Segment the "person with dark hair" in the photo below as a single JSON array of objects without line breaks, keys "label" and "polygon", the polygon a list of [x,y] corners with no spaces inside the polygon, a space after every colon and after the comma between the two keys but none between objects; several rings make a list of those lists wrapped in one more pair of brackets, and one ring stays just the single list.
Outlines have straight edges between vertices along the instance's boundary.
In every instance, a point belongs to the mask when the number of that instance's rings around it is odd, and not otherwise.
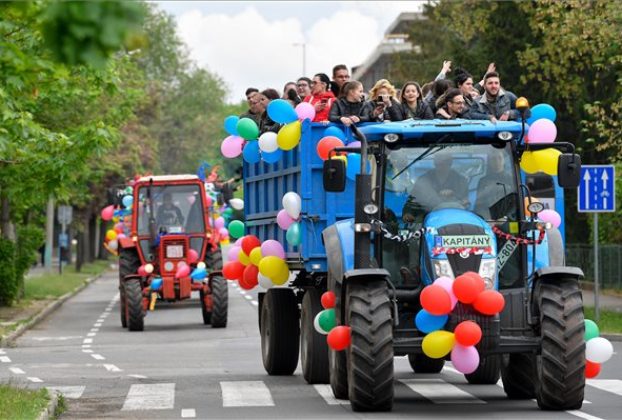
[{"label": "person with dark hair", "polygon": [[438,109],[436,113],[436,117],[440,119],[448,119],[465,118],[465,102],[464,98],[460,89],[455,88],[451,88],[445,93],[444,98],[444,105]]},{"label": "person with dark hair", "polygon": [[297,93],[297,84],[294,82],[287,82],[284,87],[283,92],[282,99],[289,101],[292,106],[294,107],[299,104],[302,100]]},{"label": "person with dark hair", "polygon": [[402,115],[401,120],[410,119],[433,119],[434,115],[431,109],[423,100],[423,96],[421,88],[417,82],[412,81],[408,81],[403,86],[400,93],[401,103],[399,107]]},{"label": "person with dark hair", "polygon": [[331,90],[336,97],[340,97],[340,92],[342,88],[350,79],[350,75],[347,68],[346,64],[339,64],[334,66],[332,70],[332,74],[333,78],[331,86]]},{"label": "person with dark hair", "polygon": [[245,95],[247,99],[248,100],[251,94],[254,93],[258,93],[259,91],[258,89],[253,87],[246,88]]},{"label": "person with dark hair", "polygon": [[311,79],[308,78],[303,76],[298,79],[296,84],[297,92],[298,95],[301,99],[302,101],[303,99],[311,94]]},{"label": "person with dark hair", "polygon": [[267,88],[258,94],[261,106],[261,116],[259,126],[260,134],[270,131],[277,133],[282,125],[275,122],[268,116],[267,109],[268,104],[272,101],[280,98],[279,94],[276,90],[271,88]]},{"label": "person with dark hair", "polygon": [[330,89],[331,85],[331,82],[328,76],[324,73],[318,73],[313,78],[311,82],[311,95],[305,97],[304,102],[307,102],[314,106],[316,114],[312,122],[324,122],[329,120],[329,112],[333,103],[335,102],[335,96]]},{"label": "person with dark hair", "polygon": [[450,87],[450,82],[444,79],[440,79],[435,81],[431,91],[429,95],[430,96],[426,98],[426,102],[434,114],[438,108],[444,104],[444,99],[443,95]]},{"label": "person with dark hair", "polygon": [[246,112],[240,115],[239,118],[249,118],[254,120],[258,125],[261,117],[261,112],[259,108],[259,97],[257,96],[259,93],[258,89],[250,87],[245,91],[246,98],[249,108]]},{"label": "person with dark hair", "polygon": [[331,107],[330,111],[329,122],[341,123],[347,126],[361,122],[365,122],[369,121],[369,111],[363,99],[363,86],[360,82],[352,80],[343,85],[341,96]]},{"label": "person with dark hair", "polygon": [[476,99],[480,96],[478,91],[474,89],[472,75],[465,70],[458,68],[455,73],[454,82],[456,88],[460,89],[462,93],[465,100],[466,106],[469,110],[472,107]]},{"label": "person with dark hair", "polygon": [[484,93],[475,103],[470,113],[472,119],[488,119],[494,122],[498,121],[519,120],[521,117],[520,113],[516,108],[516,101],[517,97],[512,93],[501,88],[500,83],[500,78],[498,72],[489,72],[484,78]]},{"label": "person with dark hair", "polygon": [[179,226],[184,224],[184,218],[181,211],[178,207],[173,204],[172,197],[171,193],[165,192],[163,195],[163,199],[162,204],[158,207],[156,219],[156,223],[160,228],[164,227]]}]

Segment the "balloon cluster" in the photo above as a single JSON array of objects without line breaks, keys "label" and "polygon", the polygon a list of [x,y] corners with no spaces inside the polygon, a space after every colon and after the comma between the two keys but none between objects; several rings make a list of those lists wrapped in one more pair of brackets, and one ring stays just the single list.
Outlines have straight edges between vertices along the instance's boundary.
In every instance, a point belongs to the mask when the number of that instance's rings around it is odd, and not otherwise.
[{"label": "balloon cluster", "polygon": [[361,162],[361,157],[360,153],[349,152],[351,153],[339,152],[331,155],[330,153],[332,149],[345,147],[350,148],[360,148],[361,144],[360,141],[353,141],[345,144],[346,139],[346,135],[340,128],[332,126],[327,128],[324,132],[322,137],[318,143],[316,148],[318,156],[323,160],[327,160],[330,156],[331,159],[342,159],[346,164],[346,176],[354,181],[357,173],[358,175]]},{"label": "balloon cluster", "polygon": [[127,237],[130,231],[133,200],[133,188],[129,186],[122,192],[125,194],[121,200],[122,206],[109,205],[102,209],[100,213],[102,220],[113,223],[112,228],[107,230],[104,239],[104,248],[114,255],[118,255],[119,240]]},{"label": "balloon cluster", "polygon": [[597,324],[591,320],[587,319],[585,320],[586,362],[585,374],[586,378],[594,378],[601,372],[601,364],[609,360],[613,354],[613,347],[610,341],[603,337],[598,336],[600,333]]},{"label": "balloon cluster", "polygon": [[467,374],[474,372],[479,365],[480,359],[476,346],[482,338],[482,332],[480,327],[476,322],[468,320],[460,322],[455,328],[453,332],[442,330],[457,302],[467,305],[471,305],[478,312],[484,315],[492,316],[502,311],[505,301],[502,294],[494,290],[485,290],[485,283],[479,274],[472,272],[468,272],[459,276],[454,280],[448,277],[439,277],[433,283],[422,290],[420,297],[422,308],[416,315],[415,322],[417,329],[426,334],[422,343],[422,350],[426,356],[436,359],[444,358],[451,353],[450,358],[455,368],[462,373]]},{"label": "balloon cluster", "polygon": [[214,190],[213,184],[206,182],[207,205],[211,208],[210,217],[208,220],[209,226],[213,228],[218,234],[221,243],[229,243],[229,237],[236,239],[244,236],[245,227],[244,223],[238,220],[231,220],[233,214],[233,210],[243,210],[244,206],[244,201],[237,198],[229,199],[229,205],[225,204],[219,205],[217,199],[217,194]]},{"label": "balloon cluster", "polygon": [[336,315],[335,313],[336,297],[333,291],[327,291],[321,295],[321,304],[324,309],[317,314],[314,319],[314,329],[320,334],[327,335],[327,343],[330,348],[336,351],[342,351],[349,347],[351,343],[351,327],[343,325],[339,326],[336,325]]},{"label": "balloon cluster", "polygon": [[286,238],[288,243],[293,246],[301,245],[301,232],[299,220],[301,211],[301,198],[296,192],[287,192],[282,199],[283,208],[277,214],[276,220],[279,227],[286,231]]},{"label": "balloon cluster", "polygon": [[[556,118],[556,111],[551,105],[545,104],[538,104],[531,109],[531,116],[525,121],[529,126],[525,141],[529,144],[538,144],[553,143],[557,135],[557,129],[554,122]],[[557,164],[559,156],[562,153],[554,148],[535,151],[526,151],[522,156],[520,166],[527,173],[535,173],[541,171],[550,175],[557,175]]]}]

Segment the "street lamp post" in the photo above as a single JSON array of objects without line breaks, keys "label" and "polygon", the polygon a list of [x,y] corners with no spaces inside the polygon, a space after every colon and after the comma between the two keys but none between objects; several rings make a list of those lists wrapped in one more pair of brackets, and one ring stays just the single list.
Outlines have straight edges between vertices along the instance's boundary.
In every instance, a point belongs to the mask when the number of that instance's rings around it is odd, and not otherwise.
[{"label": "street lamp post", "polygon": [[297,46],[302,46],[302,75],[305,76],[306,76],[306,43],[302,42],[303,43],[295,43],[292,45]]}]

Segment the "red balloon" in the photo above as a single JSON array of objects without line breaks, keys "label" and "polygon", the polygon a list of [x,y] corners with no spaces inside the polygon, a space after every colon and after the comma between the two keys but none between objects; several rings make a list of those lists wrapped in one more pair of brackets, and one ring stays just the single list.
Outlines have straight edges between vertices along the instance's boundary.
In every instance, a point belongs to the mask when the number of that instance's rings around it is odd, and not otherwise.
[{"label": "red balloon", "polygon": [[[338,147],[344,147],[343,141],[336,137],[328,136],[323,138],[318,142],[317,147],[317,152],[319,156],[322,160],[327,160],[331,150]],[[344,154],[342,153],[336,153],[339,154]]]},{"label": "red balloon", "polygon": [[331,291],[326,291],[328,292],[323,293],[321,297],[321,304],[324,309],[330,309],[335,307],[336,303],[336,297],[335,293]]},{"label": "red balloon", "polygon": [[481,292],[473,304],[474,308],[479,312],[486,315],[494,315],[502,311],[505,304],[505,300],[502,294],[497,291],[493,290],[486,290]]},{"label": "red balloon", "polygon": [[453,284],[453,292],[459,301],[466,304],[471,304],[476,300],[480,293],[484,291],[485,287],[484,281],[479,274],[472,272],[466,272],[456,278]]},{"label": "red balloon", "polygon": [[593,378],[597,376],[600,373],[601,369],[601,364],[599,363],[591,362],[588,360],[586,360],[585,373],[585,377],[588,378]]},{"label": "red balloon", "polygon": [[258,282],[258,275],[259,271],[258,267],[251,264],[249,264],[244,270],[242,277],[239,281],[240,286],[244,289],[249,290],[257,286]]},{"label": "red balloon", "polygon": [[232,261],[226,263],[223,267],[223,275],[226,279],[233,280],[237,280],[242,278],[245,267],[243,264],[238,261]]},{"label": "red balloon", "polygon": [[261,246],[261,242],[260,241],[256,236],[252,235],[247,235],[242,238],[241,245],[244,252],[247,256],[249,256],[252,250],[257,247]]},{"label": "red balloon", "polygon": [[463,346],[467,347],[476,345],[481,340],[482,334],[481,329],[477,323],[469,320],[461,322],[457,325],[454,331],[455,338],[458,343]]},{"label": "red balloon", "polygon": [[336,326],[331,330],[327,336],[327,342],[329,347],[335,351],[339,351],[344,350],[350,346],[351,342],[351,328],[348,326]]},{"label": "red balloon", "polygon": [[432,284],[424,288],[420,296],[421,303],[424,309],[433,315],[445,315],[452,311],[451,299],[448,292],[440,286]]},{"label": "red balloon", "polygon": [[193,263],[197,262],[199,258],[199,254],[193,249],[189,249],[188,254],[188,262],[192,264]]},{"label": "red balloon", "polygon": [[144,277],[148,276],[148,274],[145,270],[145,269],[144,265],[142,265],[138,268],[137,273],[138,275]]}]

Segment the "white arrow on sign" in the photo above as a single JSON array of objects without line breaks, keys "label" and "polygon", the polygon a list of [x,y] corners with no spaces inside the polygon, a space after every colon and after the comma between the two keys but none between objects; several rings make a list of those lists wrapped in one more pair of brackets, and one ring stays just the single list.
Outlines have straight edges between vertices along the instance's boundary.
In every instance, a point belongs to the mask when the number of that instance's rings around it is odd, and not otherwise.
[{"label": "white arrow on sign", "polygon": [[588,169],[587,171],[586,169],[583,179],[585,183],[584,193],[585,197],[585,207],[589,209],[589,182],[591,179],[591,177]]},{"label": "white arrow on sign", "polygon": [[[608,177],[607,171],[605,169],[601,177],[602,183],[602,187],[605,192],[606,192]],[[607,195],[604,195],[603,198],[603,207],[604,209],[608,208],[607,205]]]}]

